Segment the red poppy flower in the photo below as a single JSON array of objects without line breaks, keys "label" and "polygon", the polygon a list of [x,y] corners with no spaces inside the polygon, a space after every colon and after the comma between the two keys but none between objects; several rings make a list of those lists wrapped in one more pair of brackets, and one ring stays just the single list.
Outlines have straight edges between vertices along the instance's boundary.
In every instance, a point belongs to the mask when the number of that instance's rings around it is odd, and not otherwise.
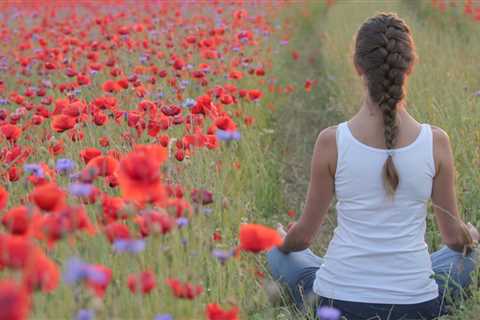
[{"label": "red poppy flower", "polygon": [[262,225],[256,224],[242,224],[240,227],[240,248],[245,251],[248,251],[256,253],[263,251],[282,244],[283,240],[276,230]]},{"label": "red poppy flower", "polygon": [[175,224],[175,220],[166,213],[154,211],[152,210],[148,210],[141,215],[136,217],[135,221],[140,227],[140,231],[143,237],[148,236],[151,232],[165,234],[171,231]]},{"label": "red poppy flower", "polygon": [[97,175],[106,177],[107,176],[113,175],[117,170],[119,165],[118,161],[114,158],[110,156],[99,156],[94,158],[89,161],[87,167],[94,168],[96,168],[97,172]]},{"label": "red poppy flower", "polygon": [[52,117],[51,126],[52,130],[53,130],[60,133],[65,131],[74,127],[76,123],[76,119],[72,117],[62,114],[60,114]]},{"label": "red poppy flower", "polygon": [[137,145],[134,150],[121,159],[118,177],[119,186],[125,199],[140,202],[138,203],[151,202],[160,202],[164,200],[166,194],[161,178],[160,166],[167,157],[167,149],[159,145]]},{"label": "red poppy flower", "polygon": [[22,130],[18,127],[14,125],[10,124],[5,124],[1,126],[0,127],[0,131],[5,138],[9,141],[14,142],[16,142],[19,137],[20,137]]},{"label": "red poppy flower", "polygon": [[131,238],[129,229],[128,228],[125,224],[118,222],[114,222],[109,224],[105,227],[105,233],[107,237],[111,244],[112,243],[118,239],[127,239]]},{"label": "red poppy flower", "polygon": [[29,216],[29,210],[24,206],[21,206],[10,209],[3,217],[2,215],[1,221],[4,227],[11,233],[17,235],[22,235],[26,234],[29,228],[30,217]]},{"label": "red poppy flower", "polygon": [[95,279],[96,281],[91,280],[93,279],[88,279],[87,281],[87,285],[98,297],[103,298],[103,297],[112,277],[112,270],[102,265],[91,265],[90,268],[92,268],[97,272],[101,274],[103,279],[100,280],[102,281],[97,281],[100,279]]},{"label": "red poppy flower", "polygon": [[132,293],[136,293],[139,289],[144,295],[150,293],[156,286],[156,281],[155,274],[150,271],[145,271],[138,274],[132,274],[128,276],[127,284],[129,289]]},{"label": "red poppy flower", "polygon": [[30,305],[30,300],[29,296],[27,292],[23,287],[11,280],[2,280],[0,283],[0,320],[22,320],[27,319],[29,311]]},{"label": "red poppy flower", "polygon": [[191,197],[193,202],[203,204],[201,205],[206,205],[212,203],[213,203],[213,194],[207,190],[201,189],[193,189],[191,193]]},{"label": "red poppy flower", "polygon": [[7,191],[1,186],[0,187],[0,211],[2,211],[6,206],[8,202],[8,199],[9,195]]},{"label": "red poppy flower", "polygon": [[259,90],[252,89],[254,90],[248,90],[248,97],[250,101],[255,101],[261,98],[262,94],[263,93]]},{"label": "red poppy flower", "polygon": [[105,223],[115,222],[118,219],[126,219],[128,215],[124,212],[122,212],[125,207],[125,200],[120,197],[113,197],[105,196],[102,200],[102,204],[103,212]]},{"label": "red poppy flower", "polygon": [[104,82],[102,86],[103,91],[107,92],[112,93],[119,91],[121,88],[116,81],[110,80],[108,80]]},{"label": "red poppy flower", "polygon": [[239,320],[238,316],[239,308],[235,306],[230,309],[231,310],[223,310],[219,305],[214,303],[215,304],[208,304],[205,311],[208,320]]},{"label": "red poppy flower", "polygon": [[49,292],[53,291],[57,287],[59,283],[60,273],[57,265],[52,261],[44,254],[42,252],[38,252],[32,260],[25,267],[23,271],[23,283],[29,290],[33,290],[37,289],[43,292]]},{"label": "red poppy flower", "polygon": [[14,269],[20,269],[26,266],[38,252],[40,249],[36,247],[30,239],[26,237],[21,236],[7,235],[0,235],[0,252],[2,253],[0,256],[0,269],[3,267],[8,267]]},{"label": "red poppy flower", "polygon": [[80,155],[83,160],[84,160],[85,164],[88,164],[89,161],[94,158],[101,155],[103,153],[99,149],[91,147],[92,148],[87,148],[80,151]]},{"label": "red poppy flower", "polygon": [[41,209],[47,211],[55,211],[61,209],[65,204],[65,200],[66,196],[64,192],[57,184],[53,183],[46,183],[39,186],[35,187],[30,196],[33,202]]},{"label": "red poppy flower", "polygon": [[193,285],[187,282],[183,283],[177,279],[171,278],[167,278],[166,283],[171,289],[172,294],[177,298],[194,300],[192,299],[194,299],[203,292],[203,287],[199,285]]}]

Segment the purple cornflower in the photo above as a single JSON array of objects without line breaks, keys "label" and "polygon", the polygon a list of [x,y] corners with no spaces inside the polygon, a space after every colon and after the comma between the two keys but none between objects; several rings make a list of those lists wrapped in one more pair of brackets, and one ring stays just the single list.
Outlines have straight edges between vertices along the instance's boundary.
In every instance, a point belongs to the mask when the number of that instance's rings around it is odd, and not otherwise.
[{"label": "purple cornflower", "polygon": [[39,164],[25,164],[24,167],[24,171],[33,175],[40,178],[44,177],[44,172],[42,168]]},{"label": "purple cornflower", "polygon": [[216,135],[219,140],[223,141],[240,140],[240,133],[237,131],[227,131],[219,129],[216,130]]},{"label": "purple cornflower", "polygon": [[289,43],[289,41],[287,40],[281,40],[280,43],[282,45],[288,45]]},{"label": "purple cornflower", "polygon": [[188,218],[184,217],[179,217],[176,221],[177,226],[180,228],[187,226],[189,222]]},{"label": "purple cornflower", "polygon": [[480,97],[480,90],[476,92],[475,91],[474,96],[479,97]]},{"label": "purple cornflower", "polygon": [[159,314],[155,316],[154,320],[173,320],[173,317],[169,314]]},{"label": "purple cornflower", "polygon": [[75,167],[75,163],[73,160],[69,159],[61,158],[56,161],[56,169],[57,173],[61,174],[65,174],[69,173],[73,171]]},{"label": "purple cornflower", "polygon": [[234,251],[233,250],[229,250],[213,249],[212,251],[212,255],[216,258],[217,258],[219,262],[223,265],[226,261],[234,255]]},{"label": "purple cornflower", "polygon": [[196,102],[195,100],[191,98],[187,98],[183,103],[182,106],[184,108],[193,108],[191,107],[195,106]]},{"label": "purple cornflower", "polygon": [[87,309],[80,309],[75,316],[75,320],[92,320],[95,318],[95,314],[93,310]]},{"label": "purple cornflower", "polygon": [[93,186],[91,184],[81,183],[73,183],[69,185],[68,189],[69,193],[75,196],[80,197],[86,197],[90,196],[93,190]]},{"label": "purple cornflower", "polygon": [[79,258],[75,257],[71,257],[67,262],[66,270],[64,271],[63,276],[65,283],[72,285],[85,279],[89,279],[88,280],[98,284],[103,284],[106,280],[104,274],[91,267],[90,265]]},{"label": "purple cornflower", "polygon": [[113,246],[115,251],[120,252],[138,253],[144,250],[145,248],[145,241],[143,240],[127,239],[118,239],[114,241]]},{"label": "purple cornflower", "polygon": [[320,320],[339,320],[341,315],[341,312],[337,309],[333,307],[324,306],[317,308],[317,316],[318,316]]}]

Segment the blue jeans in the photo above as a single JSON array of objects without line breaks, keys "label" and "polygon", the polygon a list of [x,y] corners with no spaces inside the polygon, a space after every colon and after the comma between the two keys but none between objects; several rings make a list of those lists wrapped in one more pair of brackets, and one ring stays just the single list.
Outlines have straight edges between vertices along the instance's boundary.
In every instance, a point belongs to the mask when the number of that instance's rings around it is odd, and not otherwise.
[{"label": "blue jeans", "polygon": [[314,307],[326,305],[339,309],[348,320],[381,319],[431,319],[447,313],[446,305],[450,304],[460,297],[471,281],[471,274],[475,267],[476,251],[465,257],[460,253],[452,250],[445,245],[441,249],[431,254],[432,267],[439,289],[439,294],[438,298],[423,303],[406,305],[375,304],[336,300],[318,296],[313,293],[313,284],[316,272],[323,263],[323,258],[316,256],[310,249],[284,254],[275,247],[267,252],[268,267],[274,279],[286,285],[297,307],[305,311],[305,301],[313,297]]}]

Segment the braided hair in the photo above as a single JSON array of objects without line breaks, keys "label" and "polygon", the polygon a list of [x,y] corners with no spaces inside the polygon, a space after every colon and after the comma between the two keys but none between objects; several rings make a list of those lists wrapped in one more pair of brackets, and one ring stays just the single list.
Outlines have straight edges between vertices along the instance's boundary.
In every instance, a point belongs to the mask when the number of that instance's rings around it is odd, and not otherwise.
[{"label": "braided hair", "polygon": [[[406,94],[405,84],[406,78],[410,73],[416,58],[415,49],[410,29],[407,24],[394,13],[381,13],[368,19],[362,25],[356,34],[354,61],[355,65],[361,69],[365,75],[369,94],[373,102],[377,104],[382,112],[384,125],[384,136],[387,149],[394,149],[397,141],[397,133],[398,129],[396,121],[397,106],[402,101]],[[399,176],[394,164],[392,156],[392,151],[390,151],[383,168],[383,180],[388,194],[393,196],[399,184]]]}]

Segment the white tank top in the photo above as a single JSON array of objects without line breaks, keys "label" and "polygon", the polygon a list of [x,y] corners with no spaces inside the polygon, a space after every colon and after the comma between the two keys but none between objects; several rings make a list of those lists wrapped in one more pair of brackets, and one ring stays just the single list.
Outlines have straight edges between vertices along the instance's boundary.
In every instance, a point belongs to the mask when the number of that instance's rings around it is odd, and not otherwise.
[{"label": "white tank top", "polygon": [[348,301],[372,303],[399,304],[413,304],[435,299],[438,295],[438,287],[434,279],[430,278],[433,274],[430,256],[425,240],[427,205],[432,189],[432,180],[435,174],[432,131],[430,125],[422,124],[421,132],[413,143],[393,150],[393,161],[400,177],[400,181],[393,200],[389,199],[383,186],[382,169],[388,155],[388,150],[371,147],[362,143],[353,136],[346,121],[337,126],[337,165],[335,177],[336,206],[338,225],[324,257],[324,263],[317,272],[313,287],[315,293],[324,297]]}]

